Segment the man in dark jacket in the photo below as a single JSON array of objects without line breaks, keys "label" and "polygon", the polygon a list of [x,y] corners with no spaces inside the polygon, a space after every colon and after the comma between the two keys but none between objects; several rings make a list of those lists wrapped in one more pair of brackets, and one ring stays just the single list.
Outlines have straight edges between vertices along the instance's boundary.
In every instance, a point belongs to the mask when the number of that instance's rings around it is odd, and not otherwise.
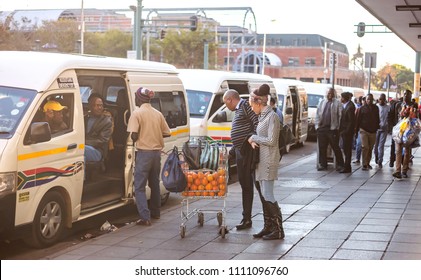
[{"label": "man in dark jacket", "polygon": [[112,133],[112,120],[110,115],[104,114],[103,98],[99,94],[95,94],[91,94],[88,100],[89,112],[87,116],[85,116],[85,161],[90,162],[98,162],[105,159],[108,149],[109,141],[111,137]]},{"label": "man in dark jacket", "polygon": [[340,124],[339,130],[343,145],[343,150],[345,158],[344,164],[344,168],[338,172],[342,173],[352,173],[351,165],[352,153],[352,148],[354,136],[355,124],[355,105],[351,100],[352,94],[349,92],[343,92],[341,95],[341,101],[343,105],[343,109]]},{"label": "man in dark jacket", "polygon": [[229,110],[234,111],[235,115],[232,122],[231,137],[233,145],[232,149],[230,151],[230,156],[234,151],[236,160],[238,178],[242,191],[243,220],[236,226],[237,230],[249,229],[252,225],[251,217],[254,192],[254,172],[250,169],[244,168],[244,160],[241,150],[243,144],[249,136],[255,132],[258,122],[258,117],[252,110],[248,101],[241,99],[239,94],[236,90],[230,89],[225,92],[223,96],[223,100]]},{"label": "man in dark jacket", "polygon": [[361,139],[362,145],[362,156],[363,166],[362,170],[366,170],[373,169],[369,162],[371,161],[373,148],[375,144],[376,138],[376,133],[380,126],[379,110],[377,106],[372,103],[374,99],[372,94],[368,94],[366,98],[366,105],[362,106],[357,116],[356,125],[356,130],[360,132]]}]

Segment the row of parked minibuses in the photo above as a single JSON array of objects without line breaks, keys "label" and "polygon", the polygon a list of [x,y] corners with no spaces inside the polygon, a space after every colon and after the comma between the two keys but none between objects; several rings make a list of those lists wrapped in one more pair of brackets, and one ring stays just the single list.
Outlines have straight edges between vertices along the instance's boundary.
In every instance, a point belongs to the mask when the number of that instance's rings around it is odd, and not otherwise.
[{"label": "row of parked minibuses", "polygon": [[[302,145],[307,139],[309,99],[305,89],[298,81],[292,80],[273,79],[264,75],[218,71],[177,69],[170,64],[114,58],[52,53],[0,51],[0,234],[2,238],[21,238],[28,244],[35,247],[45,247],[56,243],[67,229],[78,221],[135,202],[133,180],[135,148],[126,130],[129,117],[135,106],[134,92],[141,86],[152,90],[156,93],[150,104],[164,115],[171,130],[171,137],[165,139],[165,151],[170,151],[174,145],[180,147],[192,136],[218,141],[230,147],[230,132],[233,113],[228,111],[221,98],[227,89],[235,89],[246,99],[251,90],[265,83],[270,86],[270,92],[284,116],[284,123],[290,127],[293,135],[290,145]],[[103,97],[105,110],[111,113],[114,125],[108,153],[99,166],[87,164],[84,159],[85,132],[84,117],[88,109],[87,99],[91,93],[98,93]],[[58,101],[63,107],[63,118],[67,128],[61,131],[52,131],[44,118],[43,106],[50,100]],[[161,184],[162,203],[166,202],[169,194]],[[218,120],[214,117],[225,111],[226,119]],[[162,164],[167,157],[163,153]]]}]

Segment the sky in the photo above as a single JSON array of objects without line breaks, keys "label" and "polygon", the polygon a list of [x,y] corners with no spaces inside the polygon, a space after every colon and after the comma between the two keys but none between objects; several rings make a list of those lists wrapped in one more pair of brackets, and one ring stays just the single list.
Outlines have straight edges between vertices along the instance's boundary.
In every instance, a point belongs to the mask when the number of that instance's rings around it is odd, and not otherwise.
[{"label": "sky", "polygon": [[[232,0],[228,1],[224,0],[142,0],[143,8],[182,8],[231,7],[252,7],[256,20],[255,26],[250,13],[247,15],[245,27],[249,27],[261,34],[266,33],[289,33],[318,34],[347,45],[350,58],[356,52],[359,44],[364,52],[377,52],[377,70],[388,64],[401,64],[413,70],[415,69],[415,52],[393,33],[380,34],[376,33],[366,34],[361,38],[356,35],[356,26],[359,22],[363,22],[367,25],[379,24],[381,23],[354,0],[296,0],[292,1],[282,0]],[[80,8],[82,0],[0,0],[0,11],[10,11],[20,9],[53,9]],[[137,0],[83,0],[85,8],[112,9],[127,9],[131,5],[137,5]],[[212,13],[206,12],[207,16],[211,17],[225,25],[234,25],[243,26],[245,11],[233,12],[228,16],[227,12]],[[144,19],[147,13],[142,13]]]}]

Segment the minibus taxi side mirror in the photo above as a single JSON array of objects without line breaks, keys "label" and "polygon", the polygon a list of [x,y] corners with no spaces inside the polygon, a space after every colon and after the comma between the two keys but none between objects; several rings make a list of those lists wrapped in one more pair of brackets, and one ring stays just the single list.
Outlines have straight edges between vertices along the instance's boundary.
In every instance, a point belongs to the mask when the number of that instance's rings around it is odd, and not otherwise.
[{"label": "minibus taxi side mirror", "polygon": [[286,110],[286,114],[288,115],[293,114],[293,110],[292,107],[287,107]]},{"label": "minibus taxi side mirror", "polygon": [[34,122],[36,123],[32,123],[30,127],[27,135],[25,140],[25,144],[33,144],[50,141],[51,139],[51,132],[49,124],[46,122]]},{"label": "minibus taxi side mirror", "polygon": [[219,111],[213,119],[213,122],[216,123],[227,122],[227,116],[226,111],[220,111],[220,113]]}]

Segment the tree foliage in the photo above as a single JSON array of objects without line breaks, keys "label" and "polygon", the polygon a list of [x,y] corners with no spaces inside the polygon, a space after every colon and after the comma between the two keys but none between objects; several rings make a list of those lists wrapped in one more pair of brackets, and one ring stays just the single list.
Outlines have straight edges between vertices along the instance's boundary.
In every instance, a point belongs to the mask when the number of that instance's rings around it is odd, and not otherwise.
[{"label": "tree foliage", "polygon": [[127,57],[127,50],[130,50],[132,47],[132,35],[122,32],[118,30],[110,30],[104,33],[85,33],[85,53],[107,56],[124,58]]},{"label": "tree foliage", "polygon": [[414,82],[414,74],[411,69],[409,69],[402,65],[396,64],[391,65],[387,64],[377,72],[372,81],[372,83],[376,89],[381,90],[385,90],[386,88],[384,85],[387,76],[389,73],[393,81],[396,85],[396,89],[393,85],[391,89],[395,90],[400,91],[407,89],[411,89],[412,90]]},{"label": "tree foliage", "polygon": [[204,68],[204,50],[205,42],[208,42],[208,53],[209,65],[214,65],[215,61],[214,56],[209,54],[215,53],[216,46],[213,33],[206,29],[199,29],[198,27],[197,31],[183,30],[168,30],[164,39],[158,42],[162,52],[163,62],[172,64],[179,68]]},{"label": "tree foliage", "polygon": [[35,31],[34,39],[39,40],[39,46],[37,46],[37,50],[43,50],[47,51],[49,50],[67,53],[75,52],[79,49],[78,42],[80,38],[80,32],[78,29],[78,23],[73,20],[59,20],[57,21],[44,21],[42,26]]}]

